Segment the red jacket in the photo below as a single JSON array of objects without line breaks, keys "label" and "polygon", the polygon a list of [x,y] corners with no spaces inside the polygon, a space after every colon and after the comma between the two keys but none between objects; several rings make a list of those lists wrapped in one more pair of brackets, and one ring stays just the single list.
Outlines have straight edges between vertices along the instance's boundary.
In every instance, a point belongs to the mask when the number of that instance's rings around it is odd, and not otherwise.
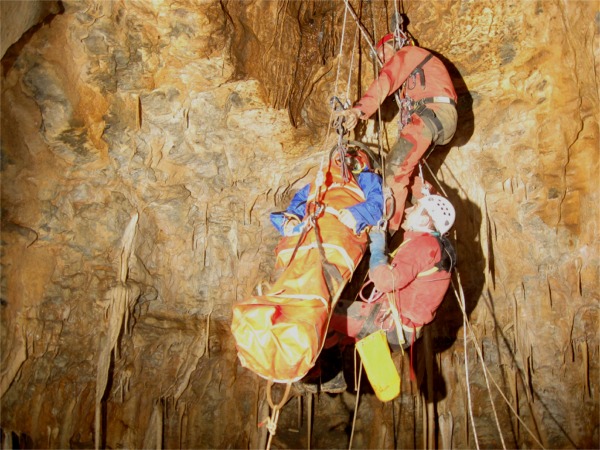
[{"label": "red jacket", "polygon": [[[417,66],[431,53],[425,49],[415,46],[404,46],[382,67],[378,79],[374,81],[364,95],[354,107],[362,111],[367,118],[377,111],[380,104],[390,95],[400,88]],[[415,101],[424,98],[439,96],[449,97],[457,102],[457,96],[449,74],[441,60],[434,56],[422,66],[425,77],[425,86],[422,88],[420,75],[416,76],[414,81],[408,82],[405,94]],[[435,110],[435,103],[427,106]]]},{"label": "red jacket", "polygon": [[448,272],[436,270],[435,266],[441,259],[441,250],[437,238],[430,233],[422,232],[406,231],[404,241],[398,250],[389,266],[380,266],[383,270],[376,270],[370,275],[377,290],[388,293],[395,291],[396,304],[403,321],[407,325],[417,327],[429,323],[434,319],[436,311],[443,299],[452,278]]}]

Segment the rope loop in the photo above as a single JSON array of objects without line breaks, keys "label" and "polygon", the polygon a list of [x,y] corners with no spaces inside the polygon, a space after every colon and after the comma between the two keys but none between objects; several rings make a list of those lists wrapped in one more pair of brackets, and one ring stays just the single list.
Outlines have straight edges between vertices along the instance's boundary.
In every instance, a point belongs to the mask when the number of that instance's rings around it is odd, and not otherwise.
[{"label": "rope loop", "polygon": [[395,202],[392,190],[389,186],[385,185],[382,188],[384,200],[384,208],[382,221],[387,225],[387,222],[392,218],[394,210]]},{"label": "rope loop", "polygon": [[289,398],[291,389],[291,383],[289,380],[286,384],[286,387],[284,393],[280,402],[276,404],[273,401],[272,394],[273,380],[268,380],[267,389],[266,388],[267,399],[268,403],[272,410],[271,416],[264,420],[260,425],[265,425],[270,434],[266,449],[269,449],[271,444],[272,437],[276,434],[278,420],[281,408],[283,407]]},{"label": "rope loop", "polygon": [[378,291],[374,286],[369,296],[370,297],[365,297],[363,293],[364,289],[368,286],[372,284],[374,285],[374,283],[369,277],[365,283],[364,283],[359,292],[359,296],[361,300],[367,303],[373,303],[380,299],[384,294],[385,293]]}]

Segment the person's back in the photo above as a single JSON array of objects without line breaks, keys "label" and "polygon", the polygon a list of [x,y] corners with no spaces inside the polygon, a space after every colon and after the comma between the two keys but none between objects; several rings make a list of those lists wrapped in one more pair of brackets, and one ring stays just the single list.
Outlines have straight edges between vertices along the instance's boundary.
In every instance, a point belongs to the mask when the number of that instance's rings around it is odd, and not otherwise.
[{"label": "person's back", "polygon": [[448,97],[456,102],[457,96],[450,76],[445,66],[441,60],[426,49],[412,45],[408,45],[401,48],[386,61],[381,70],[378,78],[369,88],[354,107],[362,112],[365,118],[371,117],[378,108],[382,100],[401,88],[404,83],[406,87],[399,93],[402,98],[410,97],[414,101],[437,97]]}]

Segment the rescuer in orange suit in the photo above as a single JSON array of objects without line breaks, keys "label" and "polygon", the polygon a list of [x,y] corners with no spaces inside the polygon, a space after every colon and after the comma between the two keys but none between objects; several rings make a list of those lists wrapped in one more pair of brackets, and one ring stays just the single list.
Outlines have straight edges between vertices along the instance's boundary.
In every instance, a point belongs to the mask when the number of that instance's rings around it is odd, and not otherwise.
[{"label": "rescuer in orange suit", "polygon": [[436,312],[443,300],[451,280],[451,272],[456,263],[456,254],[452,244],[445,235],[455,222],[455,209],[447,199],[438,195],[425,195],[407,210],[401,227],[405,230],[403,241],[390,262],[386,249],[386,232],[377,226],[369,231],[370,245],[369,276],[374,288],[371,298],[367,301],[339,299],[330,319],[328,336],[321,354],[319,370],[297,383],[296,388],[300,393],[317,392],[341,393],[347,388],[343,372],[342,349],[380,330],[384,330],[390,347],[394,350],[407,349],[421,336],[423,327],[434,320]]},{"label": "rescuer in orange suit", "polygon": [[[389,223],[389,230],[395,232],[400,226],[411,179],[415,181],[411,191],[416,198],[422,198],[420,178],[414,176],[415,168],[431,145],[446,145],[452,138],[456,130],[457,120],[456,102],[457,96],[450,75],[441,60],[428,51],[415,45],[403,31],[397,29],[396,33],[387,34],[377,43],[376,52],[383,64],[379,76],[371,85],[359,101],[350,109],[341,112],[346,130],[354,129],[359,119],[366,120],[372,116],[387,97],[398,92],[401,127],[399,138],[387,156],[385,171],[385,182],[392,190],[395,201],[394,213]],[[429,185],[429,192],[435,193]]]},{"label": "rescuer in orange suit", "polygon": [[[386,330],[388,342],[394,349],[410,347],[415,340],[419,338],[423,326],[433,321],[436,311],[442,302],[450,283],[451,272],[456,263],[456,253],[450,241],[444,236],[453,225],[455,218],[455,210],[451,203],[444,197],[437,195],[425,195],[407,210],[402,226],[405,231],[403,242],[397,250],[390,263],[385,248],[385,231],[374,228],[370,231],[370,250],[369,275],[376,291],[370,302],[343,300],[339,300],[330,322],[330,330],[340,333],[330,338],[327,347],[340,340],[340,334],[359,340],[380,329]],[[401,328],[398,333],[394,319],[394,312],[389,304],[389,299],[383,295],[391,292]]]}]

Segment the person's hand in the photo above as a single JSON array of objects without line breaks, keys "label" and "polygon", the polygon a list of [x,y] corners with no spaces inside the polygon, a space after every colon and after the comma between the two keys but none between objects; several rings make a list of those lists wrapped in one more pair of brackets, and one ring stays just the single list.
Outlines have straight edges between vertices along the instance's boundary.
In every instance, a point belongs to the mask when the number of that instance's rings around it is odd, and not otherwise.
[{"label": "person's hand", "polygon": [[381,264],[369,270],[369,276],[374,285],[374,288],[381,292],[388,293],[386,292],[391,292],[395,289],[394,282],[394,274],[392,270],[389,265],[385,264]]},{"label": "person's hand", "polygon": [[297,217],[289,217],[283,226],[283,236],[293,236],[302,232],[303,226],[301,226],[306,224],[300,221]]},{"label": "person's hand", "polygon": [[346,226],[355,232],[356,232],[357,221],[356,220],[351,212],[347,209],[342,209],[339,213],[338,219]]},{"label": "person's hand", "polygon": [[342,124],[345,129],[349,131],[353,130],[356,126],[359,118],[361,114],[361,111],[355,108],[351,108],[351,109],[340,111],[337,116],[340,121],[343,117],[343,122]]}]

